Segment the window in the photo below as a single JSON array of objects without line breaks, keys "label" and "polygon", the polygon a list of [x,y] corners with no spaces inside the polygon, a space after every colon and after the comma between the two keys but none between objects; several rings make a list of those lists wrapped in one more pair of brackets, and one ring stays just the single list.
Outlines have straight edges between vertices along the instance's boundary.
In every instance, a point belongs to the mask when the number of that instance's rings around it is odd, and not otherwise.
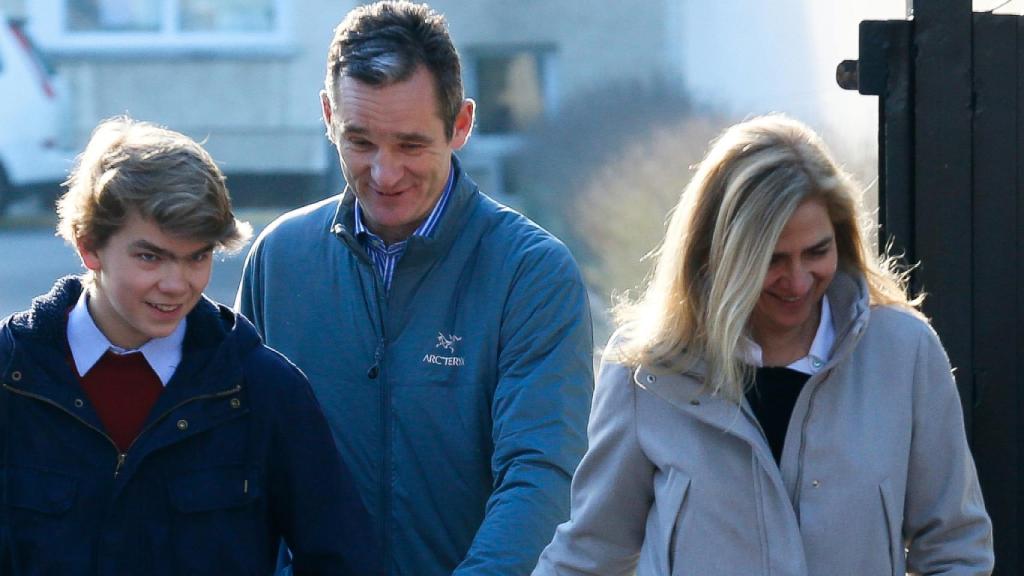
[{"label": "window", "polygon": [[143,53],[220,52],[235,50],[245,54],[265,54],[267,50],[279,50],[287,46],[288,19],[292,0],[37,0],[28,8],[36,28],[36,36],[48,50],[56,52],[82,52],[115,53],[120,56]]},{"label": "window", "polygon": [[196,31],[242,32],[247,31],[268,32],[274,29],[275,9],[274,0],[182,0],[164,3],[159,0],[65,0],[67,18],[66,30],[70,32],[90,31],[103,32],[118,32],[129,31],[158,32],[164,29],[183,32]]},{"label": "window", "polygon": [[477,133],[483,135],[513,135],[521,133],[534,122],[553,111],[555,105],[554,90],[554,51],[546,48],[490,48],[469,50],[466,65],[467,93],[477,101]]}]

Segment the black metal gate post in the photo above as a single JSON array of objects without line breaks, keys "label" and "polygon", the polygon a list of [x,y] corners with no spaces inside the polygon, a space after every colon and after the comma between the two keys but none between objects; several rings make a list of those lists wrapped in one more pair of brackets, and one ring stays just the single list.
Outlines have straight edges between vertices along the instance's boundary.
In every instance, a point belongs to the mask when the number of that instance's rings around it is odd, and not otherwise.
[{"label": "black metal gate post", "polygon": [[1022,380],[1024,353],[1024,257],[1024,159],[1024,17],[971,12],[971,0],[918,0],[912,18],[899,21],[865,21],[860,24],[860,60],[839,64],[840,86],[879,97],[879,192],[881,239],[892,241],[908,262],[921,264],[914,274],[914,288],[928,293],[924,308],[947,348],[955,373],[986,504],[994,522],[997,574],[1023,574],[1024,477],[1020,470],[1024,436]]}]

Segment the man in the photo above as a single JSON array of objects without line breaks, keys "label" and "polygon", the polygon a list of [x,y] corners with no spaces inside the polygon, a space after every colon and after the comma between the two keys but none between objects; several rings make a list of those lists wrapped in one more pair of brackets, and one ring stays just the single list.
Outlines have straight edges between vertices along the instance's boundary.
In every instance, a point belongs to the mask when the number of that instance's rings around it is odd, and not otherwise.
[{"label": "man", "polygon": [[373,520],[391,575],[529,574],[558,523],[567,519],[569,481],[586,445],[586,424],[592,391],[592,333],[586,293],[575,263],[563,245],[527,219],[481,194],[453,154],[468,141],[473,123],[475,103],[463,97],[459,60],[442,17],[425,6],[402,2],[381,2],[354,9],[338,27],[329,51],[326,84],[320,99],[328,135],[338,150],[347,187],[341,194],[287,215],[267,229],[250,252],[236,304],[272,346],[289,356],[309,377]]},{"label": "man", "polygon": [[293,552],[295,574],[359,575],[381,573],[375,542],[366,534],[369,521],[307,381],[286,359],[262,345],[248,321],[204,298],[214,250],[238,250],[252,233],[248,225],[235,220],[221,171],[202,147],[182,134],[124,117],[101,122],[77,163],[58,206],[60,234],[77,249],[88,275],[60,279],[49,293],[33,301],[31,309],[0,321],[0,574],[98,575],[273,574],[282,536]]}]

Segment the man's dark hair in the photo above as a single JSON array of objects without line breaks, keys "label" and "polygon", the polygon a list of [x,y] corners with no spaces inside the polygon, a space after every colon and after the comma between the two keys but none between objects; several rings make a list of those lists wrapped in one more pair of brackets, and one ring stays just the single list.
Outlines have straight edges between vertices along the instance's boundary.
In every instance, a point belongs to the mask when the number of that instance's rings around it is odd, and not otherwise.
[{"label": "man's dark hair", "polygon": [[464,99],[459,56],[450,38],[444,17],[426,5],[402,1],[385,0],[353,9],[337,27],[328,52],[325,87],[332,106],[335,102],[338,79],[345,76],[372,86],[387,86],[409,79],[420,65],[425,66],[434,79],[439,108],[438,113],[444,123],[447,139],[453,137],[455,120]]}]

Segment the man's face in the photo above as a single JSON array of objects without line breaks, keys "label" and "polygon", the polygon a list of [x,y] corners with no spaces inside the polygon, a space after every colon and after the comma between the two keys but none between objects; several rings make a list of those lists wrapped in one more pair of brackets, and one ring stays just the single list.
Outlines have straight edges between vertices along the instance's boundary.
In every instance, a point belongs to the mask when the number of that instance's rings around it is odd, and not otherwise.
[{"label": "man's face", "polygon": [[473,119],[473,101],[465,100],[456,119],[453,138],[447,139],[444,124],[438,113],[438,102],[433,77],[422,65],[408,80],[378,88],[344,76],[337,83],[336,105],[333,110],[325,92],[321,94],[324,117],[338,150],[345,179],[358,198],[367,228],[389,243],[405,240],[425,220],[442,194],[449,175],[452,150],[459,150],[469,138]]},{"label": "man's face", "polygon": [[99,249],[91,249],[81,240],[77,245],[84,264],[93,272],[94,282],[90,290],[89,311],[98,327],[113,344],[124,348],[135,349],[151,339],[170,335],[197,303],[210,278],[213,244],[167,234],[156,224],[133,213],[122,228],[110,237],[105,246]]}]

